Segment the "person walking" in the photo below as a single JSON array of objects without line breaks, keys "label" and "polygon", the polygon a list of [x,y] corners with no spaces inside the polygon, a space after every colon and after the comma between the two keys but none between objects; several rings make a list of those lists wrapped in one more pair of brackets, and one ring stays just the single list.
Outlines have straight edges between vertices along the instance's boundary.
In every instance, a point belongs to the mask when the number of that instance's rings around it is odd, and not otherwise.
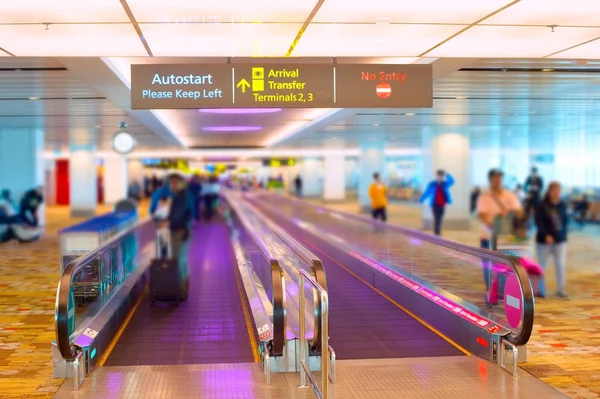
[{"label": "person walking", "polygon": [[198,175],[193,175],[189,183],[188,187],[193,199],[194,213],[193,217],[196,222],[200,222],[200,212],[202,189],[202,184]]},{"label": "person walking", "polygon": [[[498,217],[506,218],[511,214],[521,214],[522,210],[520,202],[513,192],[503,187],[503,172],[497,169],[493,169],[488,172],[489,189],[480,194],[477,204],[477,214],[482,226],[480,244],[481,248],[495,250],[497,245],[493,242],[494,234],[494,225]],[[483,273],[486,289],[489,291],[492,275],[490,261],[484,261],[483,269]]]},{"label": "person walking", "polygon": [[220,189],[219,181],[217,177],[213,175],[208,178],[208,183],[203,186],[204,208],[206,219],[210,221],[213,217],[214,214],[217,209],[219,197]]},{"label": "person walking", "polygon": [[[567,245],[568,225],[567,206],[561,199],[561,187],[559,182],[552,182],[548,187],[546,194],[536,210],[535,217],[537,229],[536,239],[537,247],[538,260],[543,269],[546,269],[551,257],[553,260],[556,278],[556,297],[563,299],[569,298],[565,291]],[[545,278],[542,276],[539,282],[537,297],[545,298],[546,293]]]},{"label": "person walking", "polygon": [[436,179],[430,182],[420,198],[420,202],[423,203],[429,199],[434,221],[434,234],[440,237],[443,218],[446,206],[452,204],[451,195],[449,189],[453,186],[455,182],[454,178],[443,170],[438,170],[436,174]]},{"label": "person walking", "polygon": [[300,198],[302,195],[303,182],[301,176],[299,175],[298,174],[294,180],[295,192],[296,197]]},{"label": "person walking", "polygon": [[538,169],[535,167],[531,167],[531,172],[526,181],[524,185],[524,189],[527,195],[527,203],[526,214],[529,216],[534,215],[541,200],[541,194],[543,191],[544,183],[542,177],[538,173]]},{"label": "person walking", "polygon": [[373,178],[374,179],[369,188],[369,196],[371,201],[372,215],[373,219],[377,220],[381,220],[383,222],[387,222],[387,189],[385,185],[381,182],[380,173],[374,173]]}]

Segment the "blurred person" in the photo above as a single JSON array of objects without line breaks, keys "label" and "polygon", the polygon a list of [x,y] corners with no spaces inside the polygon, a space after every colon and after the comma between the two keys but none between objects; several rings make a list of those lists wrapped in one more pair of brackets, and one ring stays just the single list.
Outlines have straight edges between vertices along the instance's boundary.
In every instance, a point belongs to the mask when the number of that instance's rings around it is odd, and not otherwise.
[{"label": "blurred person", "polygon": [[582,228],[585,223],[590,206],[590,203],[588,199],[587,195],[583,194],[580,199],[581,200],[576,201],[573,207],[573,220]]},{"label": "blurred person", "polygon": [[524,185],[524,189],[527,194],[528,205],[527,214],[534,214],[540,202],[541,198],[541,194],[543,190],[544,185],[542,177],[538,173],[538,169],[532,166],[530,175],[528,176]]},{"label": "blurred person", "polygon": [[387,221],[387,189],[385,185],[381,182],[380,173],[374,173],[373,177],[373,181],[369,188],[369,195],[371,202],[372,214],[372,218],[376,220],[380,219],[383,223]]},{"label": "blurred person", "polygon": [[422,203],[429,199],[434,221],[434,234],[438,236],[441,235],[442,222],[446,206],[452,204],[451,195],[449,189],[453,186],[455,182],[454,178],[443,170],[438,170],[436,174],[436,179],[429,183],[419,200]]},{"label": "blurred person", "polygon": [[141,200],[142,189],[140,183],[136,180],[132,180],[129,185],[128,190],[128,198],[137,202]]},{"label": "blurred person", "polygon": [[[520,202],[513,192],[506,190],[503,186],[503,172],[498,169],[493,169],[488,172],[489,189],[481,193],[477,202],[477,208],[478,218],[481,223],[481,233],[480,244],[481,248],[496,250],[496,246],[494,240],[494,225],[497,217],[507,217],[512,213],[522,214]],[[489,262],[484,262],[483,273],[487,291],[490,287],[491,273]]]},{"label": "blurred person", "polygon": [[300,175],[297,175],[295,179],[294,178],[295,193],[296,197],[300,198],[302,196],[303,182],[303,181]]},{"label": "blurred person", "polygon": [[171,204],[168,219],[171,240],[172,256],[178,259],[179,270],[183,283],[184,298],[187,298],[189,290],[189,270],[187,262],[188,249],[191,233],[191,224],[194,217],[194,209],[192,196],[186,186],[184,177],[174,172],[167,179],[168,184],[167,188],[171,198]]},{"label": "blurred person", "polygon": [[192,196],[193,203],[196,210],[194,213],[194,220],[199,221],[200,219],[200,212],[199,210],[201,205],[202,189],[202,184],[198,175],[193,175],[191,179],[188,187],[190,192]]},{"label": "blurred person", "polygon": [[[569,298],[565,291],[567,246],[568,226],[567,206],[561,199],[561,187],[559,182],[551,182],[542,201],[536,211],[535,218],[537,229],[536,239],[537,247],[538,260],[543,269],[546,269],[552,257],[555,270],[557,288],[556,295],[558,298],[565,299]],[[538,292],[537,296],[543,298],[546,294],[545,279],[543,275],[539,282]]]},{"label": "blurred person", "polygon": [[23,195],[20,202],[19,211],[19,215],[22,222],[30,226],[37,227],[39,224],[38,214],[38,210],[40,206],[44,201],[43,192],[43,188],[44,187],[40,186],[34,189],[26,191]]},{"label": "blurred person", "polygon": [[160,188],[161,188],[162,184],[162,182],[155,173],[154,173],[151,178],[152,192],[153,193]]},{"label": "blurred person", "polygon": [[20,223],[19,212],[19,208],[17,204],[14,200],[11,191],[7,189],[3,189],[0,193],[0,209],[3,211],[5,219],[6,219],[4,223],[9,224],[13,224]]},{"label": "blurred person", "polygon": [[205,186],[205,188],[203,191],[204,199],[205,215],[207,220],[211,220],[214,215],[216,209],[217,209],[220,190],[220,186],[217,177],[213,175],[209,177],[208,182]]},{"label": "blurred person", "polygon": [[473,214],[476,212],[477,204],[478,199],[481,193],[481,188],[480,190],[479,186],[475,186],[471,191],[470,198],[470,213]]}]

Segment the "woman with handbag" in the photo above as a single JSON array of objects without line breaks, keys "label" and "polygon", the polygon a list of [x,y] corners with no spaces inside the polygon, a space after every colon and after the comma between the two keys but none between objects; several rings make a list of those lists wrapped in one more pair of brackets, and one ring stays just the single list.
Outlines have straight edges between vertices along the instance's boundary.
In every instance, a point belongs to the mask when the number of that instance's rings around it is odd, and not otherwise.
[{"label": "woman with handbag", "polygon": [[[535,215],[537,230],[536,238],[538,259],[541,266],[546,269],[551,258],[553,258],[557,284],[556,297],[563,299],[569,298],[565,291],[567,245],[568,225],[567,206],[561,199],[561,187],[559,182],[552,182],[548,187],[546,194],[537,209]],[[538,296],[544,298],[546,293],[545,280],[542,276],[539,282]]]}]

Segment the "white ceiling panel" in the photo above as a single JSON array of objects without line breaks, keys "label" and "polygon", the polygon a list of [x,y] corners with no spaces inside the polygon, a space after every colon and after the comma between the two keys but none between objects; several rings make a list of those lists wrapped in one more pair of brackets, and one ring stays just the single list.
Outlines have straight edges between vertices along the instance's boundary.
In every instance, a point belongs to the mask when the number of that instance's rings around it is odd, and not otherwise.
[{"label": "white ceiling panel", "polygon": [[600,1],[591,0],[522,0],[520,2],[493,16],[485,20],[485,24],[516,25],[545,25],[600,26]]},{"label": "white ceiling panel", "polygon": [[493,57],[516,58],[530,58],[543,57],[553,53],[600,36],[600,28],[558,28],[553,33],[549,27],[499,26],[475,26],[426,54],[430,57],[469,57],[476,58]]},{"label": "white ceiling panel", "polygon": [[87,22],[129,22],[129,19],[122,6],[118,0],[30,0],[20,1],[4,0],[0,6],[0,23],[58,23]]},{"label": "white ceiling panel", "polygon": [[300,24],[141,24],[142,31],[154,55],[159,56],[245,56],[255,57],[284,56],[302,25]]},{"label": "white ceiling panel", "polygon": [[255,0],[251,1],[225,0],[214,2],[205,1],[171,0],[167,2],[163,0],[127,0],[135,17],[138,22],[189,23],[269,22],[304,22],[316,4],[316,0],[297,0],[293,1],[271,0]]},{"label": "white ceiling panel", "polygon": [[600,57],[600,36],[598,39],[582,45],[563,51],[551,56],[551,58],[574,59],[592,59]]},{"label": "white ceiling panel", "polygon": [[370,56],[415,57],[462,29],[465,25],[406,25],[384,24],[311,24],[307,29],[294,50],[293,56],[344,56],[353,57]]},{"label": "white ceiling panel", "polygon": [[[510,3],[510,0],[455,0],[451,1],[443,0],[400,1],[395,0],[326,0],[314,19],[313,22],[337,22],[370,23],[379,22],[402,23],[436,23],[471,24],[483,17]],[[412,36],[410,40],[416,39]]]},{"label": "white ceiling panel", "polygon": [[50,25],[48,29],[42,25],[0,25],[0,47],[18,56],[76,56],[80,57],[91,56],[143,56],[147,54],[140,39],[131,24],[83,24],[59,25]]}]

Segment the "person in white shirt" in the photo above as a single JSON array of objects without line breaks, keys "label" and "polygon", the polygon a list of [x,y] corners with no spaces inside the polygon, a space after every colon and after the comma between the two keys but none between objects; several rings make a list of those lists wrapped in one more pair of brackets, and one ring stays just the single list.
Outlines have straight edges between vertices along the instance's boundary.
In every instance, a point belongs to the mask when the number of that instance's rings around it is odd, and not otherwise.
[{"label": "person in white shirt", "polygon": [[[498,216],[507,217],[510,213],[518,214],[522,213],[522,207],[520,202],[516,195],[503,187],[503,172],[497,169],[493,169],[488,172],[489,189],[481,193],[477,202],[477,214],[482,226],[481,229],[481,237],[480,244],[482,248],[489,249],[495,249],[495,245],[492,241],[493,237],[493,229],[495,220]],[[483,272],[486,285],[488,289],[491,277],[490,269],[488,264],[484,264]]]},{"label": "person in white shirt", "polygon": [[168,220],[170,212],[171,204],[171,198],[167,195],[160,198],[158,205],[156,209],[152,215],[154,219],[157,223],[157,234],[159,242],[161,256],[165,257],[168,253],[169,237],[169,225]]}]

